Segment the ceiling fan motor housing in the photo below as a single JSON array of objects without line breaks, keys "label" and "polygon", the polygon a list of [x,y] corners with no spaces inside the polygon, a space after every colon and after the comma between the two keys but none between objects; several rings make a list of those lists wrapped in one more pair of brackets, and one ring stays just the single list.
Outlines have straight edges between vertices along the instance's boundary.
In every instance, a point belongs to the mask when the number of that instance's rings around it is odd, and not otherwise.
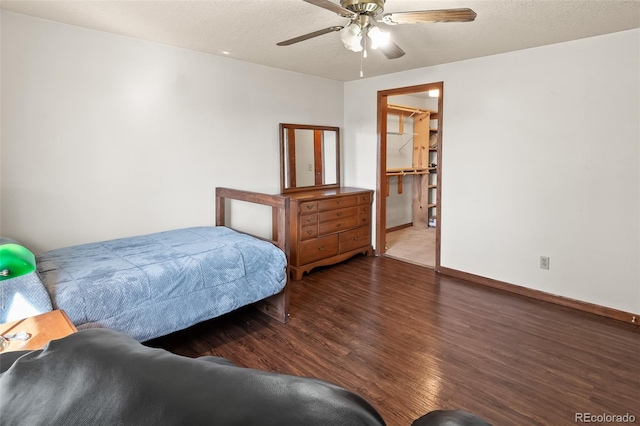
[{"label": "ceiling fan motor housing", "polygon": [[382,12],[384,8],[384,4],[385,0],[340,0],[341,6],[355,13],[360,14],[365,14],[371,16],[375,16]]}]

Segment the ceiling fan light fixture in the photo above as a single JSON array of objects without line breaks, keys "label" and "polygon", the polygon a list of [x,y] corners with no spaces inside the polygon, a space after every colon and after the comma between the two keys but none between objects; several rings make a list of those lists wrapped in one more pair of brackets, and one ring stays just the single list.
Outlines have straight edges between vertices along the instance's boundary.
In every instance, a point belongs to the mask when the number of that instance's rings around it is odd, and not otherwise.
[{"label": "ceiling fan light fixture", "polygon": [[379,47],[383,47],[389,44],[390,40],[390,32],[385,32],[381,30],[377,27],[372,27],[369,29],[367,34],[371,41],[371,48],[376,49]]},{"label": "ceiling fan light fixture", "polygon": [[301,0],[307,3],[332,12],[349,19],[349,23],[345,25],[338,25],[326,28],[276,43],[279,46],[287,46],[326,34],[339,31],[341,39],[345,48],[354,52],[361,52],[361,78],[362,76],[362,62],[367,54],[367,43],[371,48],[378,49],[388,59],[397,59],[403,57],[405,53],[391,38],[389,33],[379,30],[373,23],[383,23],[389,25],[424,23],[451,22],[469,22],[474,21],[477,15],[474,11],[468,8],[461,8],[384,13],[385,0]]},{"label": "ceiling fan light fixture", "polygon": [[350,31],[353,35],[357,35],[356,36],[361,34],[362,30],[361,26],[356,22],[353,22],[348,25],[349,32]]},{"label": "ceiling fan light fixture", "polygon": [[356,33],[353,32],[351,27],[355,25],[359,29],[361,28],[355,23],[352,24],[347,26],[340,31],[340,36],[345,48],[354,52],[359,52],[363,50],[361,40],[362,42],[361,29]]}]

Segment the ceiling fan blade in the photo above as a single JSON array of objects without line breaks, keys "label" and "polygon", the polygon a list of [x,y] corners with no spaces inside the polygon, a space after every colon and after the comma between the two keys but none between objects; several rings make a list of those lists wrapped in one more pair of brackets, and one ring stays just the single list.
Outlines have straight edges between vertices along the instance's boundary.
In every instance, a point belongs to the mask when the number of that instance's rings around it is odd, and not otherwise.
[{"label": "ceiling fan blade", "polygon": [[328,0],[303,0],[306,2],[314,5],[331,11],[341,16],[349,18],[356,18],[357,14],[339,5]]},{"label": "ceiling fan blade", "polygon": [[300,36],[287,40],[277,43],[278,46],[287,46],[293,44],[310,39],[315,37],[333,32],[340,31],[344,26],[333,26],[320,30],[316,31]]},{"label": "ceiling fan blade", "polygon": [[388,59],[396,59],[401,57],[405,55],[405,52],[395,43],[391,39],[387,44],[383,46],[382,45],[377,48],[381,51]]},{"label": "ceiling fan blade", "polygon": [[407,12],[400,12],[384,14],[380,20],[385,23],[391,25],[401,24],[422,23],[449,22],[469,22],[474,20],[477,15],[473,10],[466,8],[461,8],[457,9],[430,10]]}]

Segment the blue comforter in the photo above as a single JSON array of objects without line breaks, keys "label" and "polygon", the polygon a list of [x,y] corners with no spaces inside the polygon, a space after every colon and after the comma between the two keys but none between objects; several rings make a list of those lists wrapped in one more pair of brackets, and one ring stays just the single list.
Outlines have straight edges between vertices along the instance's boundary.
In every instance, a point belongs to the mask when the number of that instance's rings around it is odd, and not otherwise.
[{"label": "blue comforter", "polygon": [[182,329],[201,321],[213,318],[280,292],[286,284],[286,258],[283,252],[272,244],[221,226],[189,228],[52,250],[37,257],[37,269],[55,308],[64,310],[78,329],[105,327],[126,333],[140,342]]}]

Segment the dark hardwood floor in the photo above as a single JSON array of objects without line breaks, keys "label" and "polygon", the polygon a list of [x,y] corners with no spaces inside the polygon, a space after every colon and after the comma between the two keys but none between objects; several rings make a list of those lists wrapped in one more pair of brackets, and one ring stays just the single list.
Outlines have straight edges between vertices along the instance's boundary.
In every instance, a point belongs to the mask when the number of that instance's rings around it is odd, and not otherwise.
[{"label": "dark hardwood floor", "polygon": [[640,424],[640,327],[618,321],[438,275],[433,270],[387,258],[359,256],[341,264],[313,271],[301,281],[292,283],[290,323],[283,325],[250,308],[242,310],[147,343],[189,357],[208,355],[224,356],[241,366],[290,374],[316,377],[333,382],[360,394],[376,407],[389,426],[410,425],[413,420],[434,409],[464,409],[479,415],[495,425],[575,425],[575,413],[608,414],[632,414]]}]

